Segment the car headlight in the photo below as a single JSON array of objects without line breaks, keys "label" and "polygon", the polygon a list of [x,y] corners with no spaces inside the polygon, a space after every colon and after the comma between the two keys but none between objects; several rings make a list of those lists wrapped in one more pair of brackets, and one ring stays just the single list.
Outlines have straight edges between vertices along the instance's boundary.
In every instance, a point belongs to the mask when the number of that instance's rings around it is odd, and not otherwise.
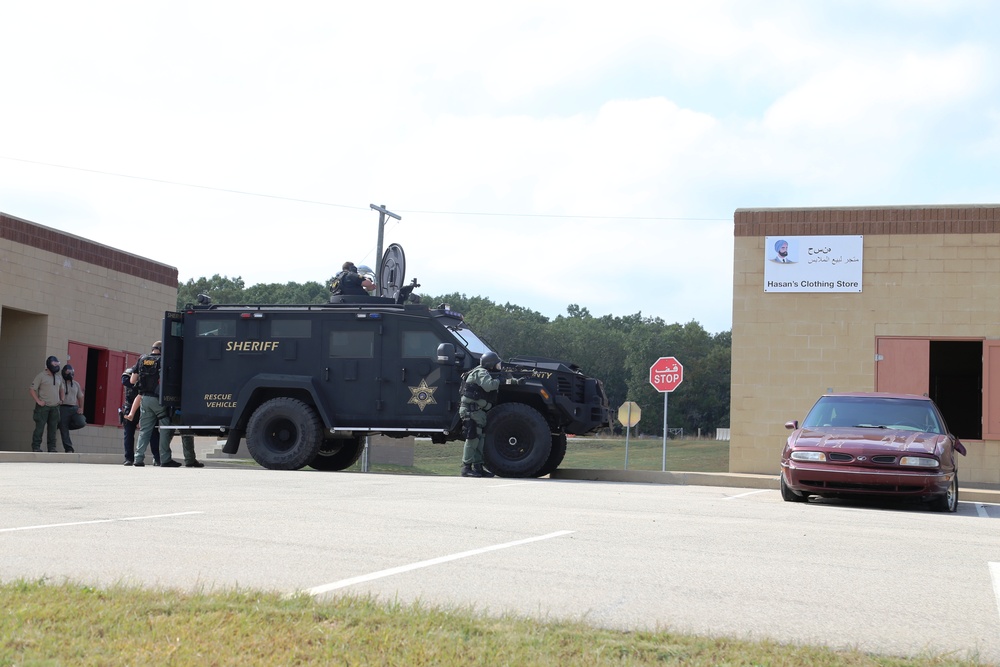
[{"label": "car headlight", "polygon": [[796,451],[791,453],[790,459],[797,461],[820,462],[826,462],[826,456],[824,452],[804,451]]},{"label": "car headlight", "polygon": [[904,456],[899,461],[900,465],[905,466],[935,468],[939,466],[939,462],[935,459],[926,457],[912,456]]}]

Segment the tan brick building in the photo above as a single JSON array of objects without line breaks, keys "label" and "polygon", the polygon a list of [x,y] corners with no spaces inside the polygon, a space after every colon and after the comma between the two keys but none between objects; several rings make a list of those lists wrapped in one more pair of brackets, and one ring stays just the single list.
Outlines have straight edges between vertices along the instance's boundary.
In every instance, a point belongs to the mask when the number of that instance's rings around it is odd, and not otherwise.
[{"label": "tan brick building", "polygon": [[0,424],[0,451],[30,451],[33,403],[28,388],[36,374],[44,368],[46,356],[56,355],[64,365],[68,355],[85,392],[85,413],[89,426],[73,432],[74,449],[81,453],[122,453],[122,433],[116,412],[122,401],[121,372],[159,337],[163,313],[176,307],[177,269],[24,220],[0,212]]},{"label": "tan brick building", "polygon": [[[970,454],[959,462],[962,483],[1000,486],[1000,205],[859,208],[737,209],[735,221],[730,472],[778,474],[780,452],[787,435],[784,422],[803,418],[818,396],[829,391],[896,391],[929,395],[939,403],[951,430],[965,442]],[[782,241],[797,249],[797,267],[775,266]],[[854,280],[828,279],[823,275],[853,275],[857,276],[860,288],[840,290],[839,282],[849,286]]]}]

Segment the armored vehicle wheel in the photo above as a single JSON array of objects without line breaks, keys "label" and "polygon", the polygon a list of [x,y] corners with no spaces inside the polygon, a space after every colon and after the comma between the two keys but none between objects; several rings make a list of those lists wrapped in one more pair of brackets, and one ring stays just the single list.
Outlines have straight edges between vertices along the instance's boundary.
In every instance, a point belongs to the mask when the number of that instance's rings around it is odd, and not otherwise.
[{"label": "armored vehicle wheel", "polygon": [[494,408],[489,412],[485,433],[484,457],[488,469],[503,477],[530,477],[537,474],[548,462],[552,446],[552,438],[549,427],[542,415],[530,406],[518,403],[505,403]]},{"label": "armored vehicle wheel", "polygon": [[255,410],[248,424],[246,442],[251,455],[262,467],[281,470],[298,470],[315,458],[323,442],[322,424],[316,412],[308,405],[297,399],[282,397],[268,400]]},{"label": "armored vehicle wheel", "polygon": [[316,470],[331,471],[340,471],[351,467],[360,457],[363,451],[364,443],[362,438],[356,437],[347,439],[333,439],[325,440],[314,458],[307,464]]},{"label": "armored vehicle wheel", "polygon": [[560,433],[551,435],[552,447],[548,458],[545,464],[533,477],[543,477],[550,474],[559,467],[565,455],[567,448],[567,439],[566,434]]}]

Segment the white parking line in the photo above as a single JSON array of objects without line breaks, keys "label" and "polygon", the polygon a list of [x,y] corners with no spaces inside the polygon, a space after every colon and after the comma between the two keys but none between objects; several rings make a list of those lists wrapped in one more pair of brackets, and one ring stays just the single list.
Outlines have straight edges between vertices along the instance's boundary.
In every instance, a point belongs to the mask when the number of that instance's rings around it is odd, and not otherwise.
[{"label": "white parking line", "polygon": [[986,509],[985,505],[981,504],[976,504],[976,510],[980,517],[987,518],[989,516]]},{"label": "white parking line", "polygon": [[995,598],[998,610],[998,614],[1000,614],[1000,563],[996,562],[989,562],[988,565],[990,570]]},{"label": "white parking line", "polygon": [[135,521],[149,519],[164,518],[198,514],[202,514],[205,512],[197,511],[135,517],[127,517],[112,519],[97,520],[52,524],[7,528],[0,529],[0,533],[28,530],[32,530],[61,527],[107,523],[122,521]]},{"label": "white parking line", "polygon": [[310,595],[314,596],[345,587],[415,570],[489,552],[562,536],[568,535],[576,531],[563,530],[539,536],[481,548],[444,556],[354,577],[308,589],[304,592]]},{"label": "white parking line", "polygon": [[765,493],[774,490],[766,489],[762,490],[751,491],[744,493],[732,496],[728,496],[722,499],[724,500],[728,500],[740,498],[761,493]]}]

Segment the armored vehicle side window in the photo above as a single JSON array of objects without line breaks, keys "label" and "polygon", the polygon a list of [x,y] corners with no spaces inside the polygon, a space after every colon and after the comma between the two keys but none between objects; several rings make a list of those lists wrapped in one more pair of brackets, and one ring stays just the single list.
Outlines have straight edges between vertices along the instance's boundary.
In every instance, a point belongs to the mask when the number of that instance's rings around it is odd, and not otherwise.
[{"label": "armored vehicle side window", "polygon": [[311,326],[312,322],[310,320],[300,319],[285,320],[275,319],[270,322],[272,337],[299,338],[312,338]]},{"label": "armored vehicle side window", "polygon": [[226,337],[231,338],[235,337],[236,321],[233,319],[213,320],[207,319],[196,319],[196,336],[203,337],[211,336],[214,337]]},{"label": "armored vehicle side window", "polygon": [[374,358],[374,331],[331,331],[329,345],[329,354],[331,358]]},{"label": "armored vehicle side window", "polygon": [[436,356],[438,345],[442,342],[437,335],[430,331],[402,331],[402,358],[427,358]]}]

